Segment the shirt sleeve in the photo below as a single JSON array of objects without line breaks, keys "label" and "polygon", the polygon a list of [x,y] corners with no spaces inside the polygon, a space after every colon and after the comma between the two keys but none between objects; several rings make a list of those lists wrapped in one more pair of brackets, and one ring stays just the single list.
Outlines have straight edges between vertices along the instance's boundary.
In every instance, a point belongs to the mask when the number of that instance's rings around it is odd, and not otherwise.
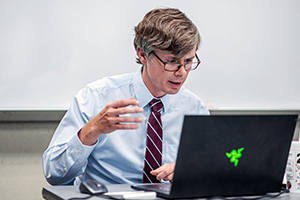
[{"label": "shirt sleeve", "polygon": [[200,107],[199,112],[199,114],[202,115],[210,115],[209,109],[208,108],[205,103],[201,100],[200,103],[199,109]]},{"label": "shirt sleeve", "polygon": [[66,114],[61,121],[55,132],[47,150],[44,152],[42,161],[43,163],[43,170],[46,180],[52,185],[63,185],[72,183],[77,176],[83,173],[87,165],[87,159],[97,144],[98,142],[92,146],[87,146],[82,144],[78,137],[78,133],[80,130],[95,114],[99,105],[98,99],[90,88],[86,87],[78,93],[72,102],[70,107]]}]

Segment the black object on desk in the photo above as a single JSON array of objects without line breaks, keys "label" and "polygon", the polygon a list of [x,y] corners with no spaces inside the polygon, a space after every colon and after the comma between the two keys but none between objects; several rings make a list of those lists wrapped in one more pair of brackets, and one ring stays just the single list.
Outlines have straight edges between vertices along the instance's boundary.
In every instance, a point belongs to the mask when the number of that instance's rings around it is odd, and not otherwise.
[{"label": "black object on desk", "polygon": [[88,180],[83,182],[82,182],[79,187],[80,191],[80,192],[88,194],[96,195],[97,194],[102,194],[108,192],[108,191],[105,185],[92,180]]},{"label": "black object on desk", "polygon": [[219,115],[207,116],[192,115],[185,116],[182,131],[180,143],[172,185],[158,184],[135,184],[131,187],[135,189],[158,192],[156,195],[167,198],[192,198],[220,196],[235,196],[262,195],[269,193],[281,193],[282,185],[288,155],[298,115]]}]

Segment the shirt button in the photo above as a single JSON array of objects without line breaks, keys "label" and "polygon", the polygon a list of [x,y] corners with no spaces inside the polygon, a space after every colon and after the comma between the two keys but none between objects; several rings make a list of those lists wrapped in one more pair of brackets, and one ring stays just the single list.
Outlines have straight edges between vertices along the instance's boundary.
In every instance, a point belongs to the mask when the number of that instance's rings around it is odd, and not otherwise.
[{"label": "shirt button", "polygon": [[80,153],[80,149],[77,149],[77,152]]},{"label": "shirt button", "polygon": [[67,168],[64,168],[65,173],[67,170]]}]

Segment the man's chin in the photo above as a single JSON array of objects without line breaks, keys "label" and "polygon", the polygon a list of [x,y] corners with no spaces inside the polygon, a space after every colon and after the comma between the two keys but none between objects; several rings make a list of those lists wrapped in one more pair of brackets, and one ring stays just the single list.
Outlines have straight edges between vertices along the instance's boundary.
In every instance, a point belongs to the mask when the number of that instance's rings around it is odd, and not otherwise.
[{"label": "man's chin", "polygon": [[172,95],[177,94],[180,90],[180,88],[174,88],[170,89],[167,93],[167,94]]}]

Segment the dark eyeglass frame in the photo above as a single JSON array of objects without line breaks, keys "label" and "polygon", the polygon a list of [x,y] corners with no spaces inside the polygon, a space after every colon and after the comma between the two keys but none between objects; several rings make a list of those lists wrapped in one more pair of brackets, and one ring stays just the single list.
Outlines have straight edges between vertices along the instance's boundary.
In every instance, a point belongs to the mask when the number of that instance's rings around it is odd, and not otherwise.
[{"label": "dark eyeglass frame", "polygon": [[186,69],[186,65],[188,64],[181,65],[183,64],[179,64],[177,69],[173,70],[170,70],[165,68],[166,64],[168,64],[168,62],[164,62],[153,50],[152,53],[164,66],[164,69],[165,71],[174,72],[178,71],[181,67],[182,66],[184,66],[184,69],[187,71],[192,71],[196,69],[197,69],[201,62],[201,61],[195,52],[195,56],[198,62],[197,63],[196,67],[192,68],[188,70]]}]

